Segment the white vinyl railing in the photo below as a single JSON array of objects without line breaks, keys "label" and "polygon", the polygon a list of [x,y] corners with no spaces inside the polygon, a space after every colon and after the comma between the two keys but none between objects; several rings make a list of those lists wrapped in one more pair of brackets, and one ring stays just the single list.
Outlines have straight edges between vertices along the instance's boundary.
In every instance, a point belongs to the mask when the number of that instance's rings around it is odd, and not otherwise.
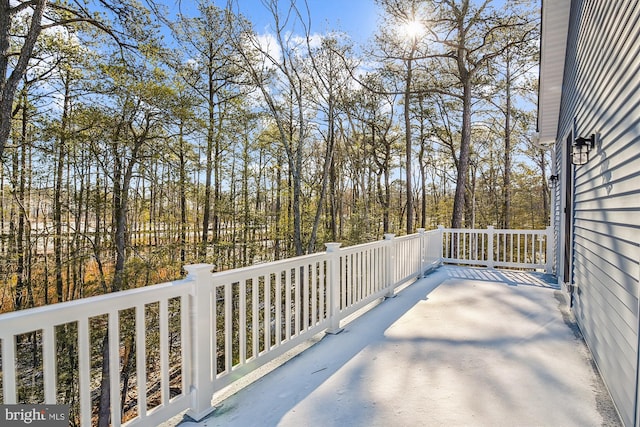
[{"label": "white vinyl railing", "polygon": [[549,274],[552,270],[552,231],[551,226],[544,230],[507,230],[490,227],[486,229],[449,229],[441,227],[443,242],[442,262],[450,264],[484,266],[490,268],[499,267],[517,269],[543,269]]},{"label": "white vinyl railing", "polygon": [[[381,241],[344,248],[338,243],[329,243],[325,252],[221,272],[212,272],[212,265],[186,265],[187,278],[173,282],[0,315],[2,402],[7,403],[66,403],[71,405],[73,417],[83,426],[93,425],[97,419],[101,383],[109,385],[111,425],[157,425],[186,410],[196,420],[210,413],[213,395],[244,375],[271,361],[319,332],[335,333],[340,331],[342,320],[377,299],[393,295],[397,286],[420,276],[443,262],[524,268],[546,266],[548,233],[495,230],[456,230],[440,229],[397,238],[390,233]],[[62,394],[62,381],[73,385],[71,393]],[[103,366],[105,362],[110,374],[103,383]]]},{"label": "white vinyl railing", "polygon": [[[133,318],[133,326],[126,332],[135,335],[135,358],[137,362],[134,370],[137,412],[140,419],[147,419],[149,424],[166,419],[190,407],[189,392],[191,384],[192,361],[189,316],[192,304],[193,280],[186,280],[163,284],[4,314],[0,316],[0,336],[2,348],[2,392],[4,404],[26,403],[22,397],[30,387],[38,387],[38,384],[25,384],[31,378],[42,377],[43,402],[31,401],[27,403],[68,403],[60,400],[59,380],[60,370],[76,365],[75,372],[64,372],[74,376],[78,421],[84,426],[91,426],[97,410],[95,403],[100,377],[92,366],[97,363],[102,364],[102,344],[106,341],[109,355],[120,355],[106,359],[111,372],[121,372],[124,343],[122,326],[126,317]],[[122,383],[120,375],[109,375],[112,426],[120,425]],[[147,394],[154,384],[159,390],[160,400],[152,412]],[[146,368],[148,356],[159,353],[158,371],[152,375]],[[177,395],[170,396],[171,371],[181,372]],[[64,366],[70,354],[60,351],[61,343],[68,341],[74,361]],[[158,331],[157,342],[149,343],[151,324]],[[28,357],[20,350],[24,341],[30,342]],[[177,363],[170,367],[170,355],[178,351]],[[169,345],[177,339],[178,347]],[[41,359],[34,366],[31,359]],[[127,316],[129,310],[134,311],[134,316]]]},{"label": "white vinyl railing", "polygon": [[[186,410],[197,420],[210,412],[212,395],[247,373],[270,361],[321,331],[337,332],[344,317],[378,298],[392,294],[396,286],[420,275],[426,259],[439,261],[439,245],[425,240],[440,240],[440,232],[419,233],[396,239],[390,234],[382,241],[341,249],[338,244],[328,244],[326,252],[228,271],[213,273],[210,265],[186,265],[187,279],[173,282],[0,315],[2,398],[3,403],[71,403],[73,416],[83,426],[93,425],[97,419],[103,364],[115,375],[106,376],[109,392],[111,425],[157,425]],[[61,370],[72,376],[72,399],[61,394]]]}]

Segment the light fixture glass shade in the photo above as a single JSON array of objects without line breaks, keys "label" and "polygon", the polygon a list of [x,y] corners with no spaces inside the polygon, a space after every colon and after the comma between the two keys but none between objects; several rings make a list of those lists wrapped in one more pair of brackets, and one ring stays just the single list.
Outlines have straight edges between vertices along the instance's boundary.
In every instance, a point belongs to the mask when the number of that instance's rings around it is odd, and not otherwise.
[{"label": "light fixture glass shade", "polygon": [[579,145],[574,145],[572,155],[572,163],[576,165],[583,165],[587,163],[589,159],[589,153],[590,149],[589,145],[585,144]]}]

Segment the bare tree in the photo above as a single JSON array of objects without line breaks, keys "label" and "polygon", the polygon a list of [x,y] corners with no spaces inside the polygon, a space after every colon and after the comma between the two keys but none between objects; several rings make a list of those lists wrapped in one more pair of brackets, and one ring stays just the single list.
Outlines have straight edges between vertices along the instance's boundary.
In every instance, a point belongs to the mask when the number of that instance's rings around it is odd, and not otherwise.
[{"label": "bare tree", "polygon": [[[301,59],[307,54],[305,41],[310,37],[310,17],[306,21],[294,1],[290,4],[287,10],[281,11],[278,0],[263,0],[263,4],[272,16],[275,46],[266,44],[246,25],[241,39],[237,40],[236,47],[242,66],[258,88],[277,127],[280,141],[286,153],[288,166],[292,181],[293,238],[296,255],[301,255],[305,252],[302,236],[302,216],[301,212],[303,156],[308,129],[308,124],[305,112],[307,94]],[[292,19],[302,24],[304,34],[300,39],[288,31]],[[278,91],[273,92],[271,84],[282,84]],[[281,101],[276,96],[286,96]],[[286,99],[285,108],[280,104]]]},{"label": "bare tree", "polygon": [[381,60],[387,64],[386,71],[395,74],[402,85],[393,91],[402,94],[405,148],[405,158],[406,170],[405,185],[407,198],[406,203],[406,234],[414,233],[415,221],[413,191],[413,142],[411,112],[411,106],[414,96],[424,90],[415,88],[416,63],[427,58],[428,48],[424,38],[424,27],[428,15],[424,0],[377,0],[389,18],[388,25],[382,27],[376,38],[377,45],[381,51]]},{"label": "bare tree", "polygon": [[[330,176],[335,177],[336,173],[334,155],[337,149],[337,132],[340,106],[345,97],[345,92],[351,82],[350,76],[356,65],[350,56],[351,52],[350,46],[346,44],[340,44],[335,35],[321,39],[320,48],[312,49],[310,37],[306,39],[312,67],[310,75],[314,85],[319,110],[323,112],[326,129],[324,135],[325,147],[319,195],[307,249],[309,253],[314,251],[321,215],[324,208],[324,202],[327,195],[327,188],[330,183],[335,183],[335,179],[329,180]],[[334,207],[331,211],[332,219],[332,233],[335,240],[336,231],[335,226]],[[341,64],[347,64],[350,69],[344,69]]]},{"label": "bare tree", "polygon": [[[473,97],[478,95],[478,90],[484,83],[485,78],[482,74],[488,63],[494,60],[511,47],[518,44],[522,40],[500,37],[507,28],[517,28],[528,24],[527,19],[515,16],[507,17],[491,7],[491,0],[485,0],[477,4],[471,0],[440,0],[434,2],[438,15],[437,20],[427,27],[434,42],[441,46],[441,51],[433,55],[440,67],[439,71],[451,77],[446,87],[436,85],[433,89],[460,99],[462,104],[462,120],[459,151],[457,162],[457,180],[451,224],[452,228],[462,228],[470,160]],[[434,78],[433,83],[444,80]]]}]

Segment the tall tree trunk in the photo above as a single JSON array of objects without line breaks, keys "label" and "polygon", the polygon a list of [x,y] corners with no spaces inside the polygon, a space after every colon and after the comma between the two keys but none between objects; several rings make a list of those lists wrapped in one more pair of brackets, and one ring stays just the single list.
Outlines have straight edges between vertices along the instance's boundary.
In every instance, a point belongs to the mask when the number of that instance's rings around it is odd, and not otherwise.
[{"label": "tall tree trunk", "polygon": [[[281,239],[282,195],[282,168],[278,166],[276,169],[276,185],[275,204],[274,208],[275,212],[274,223],[275,223],[274,230],[274,259],[279,260],[282,255]],[[277,164],[278,165],[282,164],[282,154],[279,148],[276,156]]]},{"label": "tall tree trunk", "polygon": [[[214,133],[214,129],[215,113],[214,109],[215,101],[215,93],[213,77],[213,57],[210,55],[208,67],[208,112],[207,135],[206,159],[205,170],[205,191],[203,204],[202,231],[201,245],[199,252],[199,260],[205,262],[209,240],[209,232],[211,217],[211,197],[212,187],[213,165]],[[209,48],[212,49],[212,42],[209,42]]]},{"label": "tall tree trunk", "polygon": [[108,327],[104,333],[102,344],[102,365],[101,376],[100,391],[98,409],[98,427],[110,427],[110,389],[109,350]]},{"label": "tall tree trunk", "polygon": [[427,113],[424,107],[424,96],[420,96],[419,101],[419,108],[421,120],[420,121],[420,147],[418,157],[418,163],[420,174],[421,184],[420,182],[421,192],[421,211],[420,228],[426,228],[427,210],[427,166],[425,156],[427,156],[427,148],[425,145],[428,136],[425,127],[424,119],[426,118]]},{"label": "tall tree trunk", "polygon": [[13,36],[10,32],[11,28],[11,21],[15,12],[10,14],[10,10],[17,7],[9,0],[3,0],[0,4],[0,160],[3,156],[4,151],[11,132],[13,104],[14,98],[20,81],[25,74],[37,40],[42,28],[41,22],[47,4],[47,0],[33,0],[33,14],[32,12],[28,30],[15,65],[9,66],[9,59],[12,54],[10,43]]},{"label": "tall tree trunk", "polygon": [[14,303],[15,309],[18,310],[34,304],[31,288],[29,281],[30,246],[28,241],[29,237],[28,207],[27,182],[28,125],[29,118],[28,114],[27,95],[26,90],[23,90],[21,97],[22,124],[20,138],[20,151],[15,154],[13,163],[14,173],[14,185],[18,186],[16,197],[18,204],[18,220],[16,238],[16,251],[17,255],[16,266],[16,293]]},{"label": "tall tree trunk", "polygon": [[506,56],[506,70],[505,81],[506,85],[505,92],[506,101],[505,110],[505,134],[504,157],[504,175],[503,184],[504,188],[503,229],[511,229],[511,166],[512,161],[511,144],[511,118],[512,112],[511,85],[512,85],[510,68],[511,58],[507,49]]},{"label": "tall tree trunk", "polygon": [[[302,236],[302,213],[301,209],[302,187],[302,160],[305,123],[304,114],[304,108],[302,96],[302,87],[299,88],[297,93],[298,111],[298,139],[295,143],[293,138],[290,139],[291,147],[293,155],[290,164],[292,166],[293,194],[293,212],[294,242],[295,254],[299,256],[304,254],[304,250]],[[301,87],[302,82],[298,83]]]},{"label": "tall tree trunk", "polygon": [[123,191],[122,180],[122,164],[121,159],[116,158],[120,154],[114,150],[114,161],[113,184],[112,190],[113,194],[112,219],[113,229],[113,238],[115,253],[115,259],[114,274],[110,289],[110,292],[114,292],[122,288],[125,259],[124,246],[125,239],[124,236],[124,229],[126,222],[124,216],[127,210],[123,211],[124,203],[122,191]]},{"label": "tall tree trunk", "polygon": [[255,229],[256,222],[251,220],[251,208],[249,194],[249,173],[250,169],[249,138],[245,133],[244,139],[243,150],[242,156],[243,160],[242,171],[242,181],[241,188],[243,208],[243,213],[242,236],[241,240],[242,244],[242,266],[250,265],[253,261],[249,247],[253,247],[253,243],[251,240],[250,231]]},{"label": "tall tree trunk", "polygon": [[180,203],[180,260],[183,267],[186,262],[186,250],[187,228],[187,203],[186,190],[187,176],[186,167],[185,148],[183,134],[183,123],[180,123],[179,130],[179,181]]},{"label": "tall tree trunk", "polygon": [[205,190],[203,204],[202,231],[199,253],[198,254],[200,261],[204,262],[206,258],[209,241],[209,234],[211,210],[211,183],[212,169],[210,155],[207,154],[205,178]]},{"label": "tall tree trunk", "polygon": [[329,134],[324,158],[323,169],[321,180],[321,186],[319,195],[313,224],[307,249],[307,253],[313,253],[315,250],[315,245],[318,229],[326,195],[330,171],[333,165],[333,159],[335,140],[335,110],[332,102],[330,101],[328,117],[328,128]]},{"label": "tall tree trunk", "polygon": [[330,224],[330,238],[332,242],[338,242],[338,209],[339,199],[340,195],[337,190],[337,174],[335,164],[336,163],[332,162],[330,167],[329,176],[329,194],[330,216],[329,222]]},{"label": "tall tree trunk", "polygon": [[[117,144],[119,140],[118,129],[112,141],[113,145],[114,168],[113,177],[113,221],[114,227],[113,238],[116,256],[113,279],[111,286],[111,292],[121,291],[126,283],[125,276],[127,237],[127,215],[129,200],[129,192],[135,168],[140,159],[140,151],[144,142],[146,141],[149,124],[147,120],[146,127],[140,135],[133,135],[133,145],[129,154],[125,159],[124,165]],[[99,427],[108,425],[109,399],[110,388],[108,380],[110,374],[109,369],[109,353],[108,348],[103,348],[102,375],[100,394]],[[108,330],[104,337],[103,345],[108,346]]]},{"label": "tall tree trunk", "polygon": [[419,155],[420,172],[421,182],[421,213],[420,228],[426,228],[427,208],[427,198],[428,194],[427,189],[427,167],[424,160],[425,148],[421,147]]},{"label": "tall tree trunk", "polygon": [[414,38],[409,57],[407,60],[407,70],[405,83],[404,104],[405,145],[406,177],[406,195],[407,199],[406,206],[406,213],[407,217],[406,226],[406,231],[407,235],[413,233],[414,229],[414,213],[413,196],[412,173],[412,135],[410,109],[411,99],[411,93],[413,57],[418,40]]},{"label": "tall tree trunk", "polygon": [[63,265],[62,261],[63,257],[62,240],[62,198],[64,167],[66,158],[67,132],[67,127],[70,104],[70,72],[67,71],[64,83],[65,87],[64,99],[62,115],[60,126],[60,134],[58,138],[58,150],[56,164],[54,198],[54,216],[53,218],[55,231],[54,240],[55,276],[55,286],[57,299],[58,303],[64,301],[63,280]]},{"label": "tall tree trunk", "polygon": [[458,161],[457,179],[452,218],[452,228],[462,228],[463,224],[463,216],[465,208],[466,185],[468,178],[468,173],[470,158],[471,128],[471,83],[468,76],[463,79],[463,106],[460,153]]}]

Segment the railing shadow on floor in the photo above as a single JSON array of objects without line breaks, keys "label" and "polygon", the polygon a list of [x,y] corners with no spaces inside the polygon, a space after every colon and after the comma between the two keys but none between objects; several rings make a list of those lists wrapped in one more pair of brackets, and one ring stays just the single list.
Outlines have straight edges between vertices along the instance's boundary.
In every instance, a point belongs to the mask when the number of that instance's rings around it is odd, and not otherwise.
[{"label": "railing shadow on floor", "polygon": [[512,286],[532,286],[556,289],[560,289],[556,279],[553,275],[537,271],[523,271],[504,269],[470,268],[465,268],[451,269],[447,270],[450,278],[468,279],[503,283]]},{"label": "railing shadow on floor", "polygon": [[[267,390],[261,381],[255,381],[242,388],[251,388],[250,396],[267,396],[273,393],[282,393],[287,403],[287,406],[269,407],[269,419],[280,419],[291,409],[304,400],[358,355],[367,347],[373,346],[385,340],[385,332],[420,302],[427,300],[429,296],[448,276],[444,269],[433,269],[425,278],[421,278],[404,287],[389,303],[382,301],[369,310],[364,310],[356,316],[351,316],[342,324],[343,330],[338,334],[324,334],[310,346],[304,350],[304,358],[289,357],[267,373],[271,379],[284,387],[274,390]],[[233,393],[225,393],[213,401],[214,410],[203,419],[212,419],[221,414],[235,409],[237,395]],[[189,424],[195,420],[186,414],[178,424]],[[312,370],[306,369],[309,358],[318,362]],[[351,394],[350,399],[357,398]]]}]

